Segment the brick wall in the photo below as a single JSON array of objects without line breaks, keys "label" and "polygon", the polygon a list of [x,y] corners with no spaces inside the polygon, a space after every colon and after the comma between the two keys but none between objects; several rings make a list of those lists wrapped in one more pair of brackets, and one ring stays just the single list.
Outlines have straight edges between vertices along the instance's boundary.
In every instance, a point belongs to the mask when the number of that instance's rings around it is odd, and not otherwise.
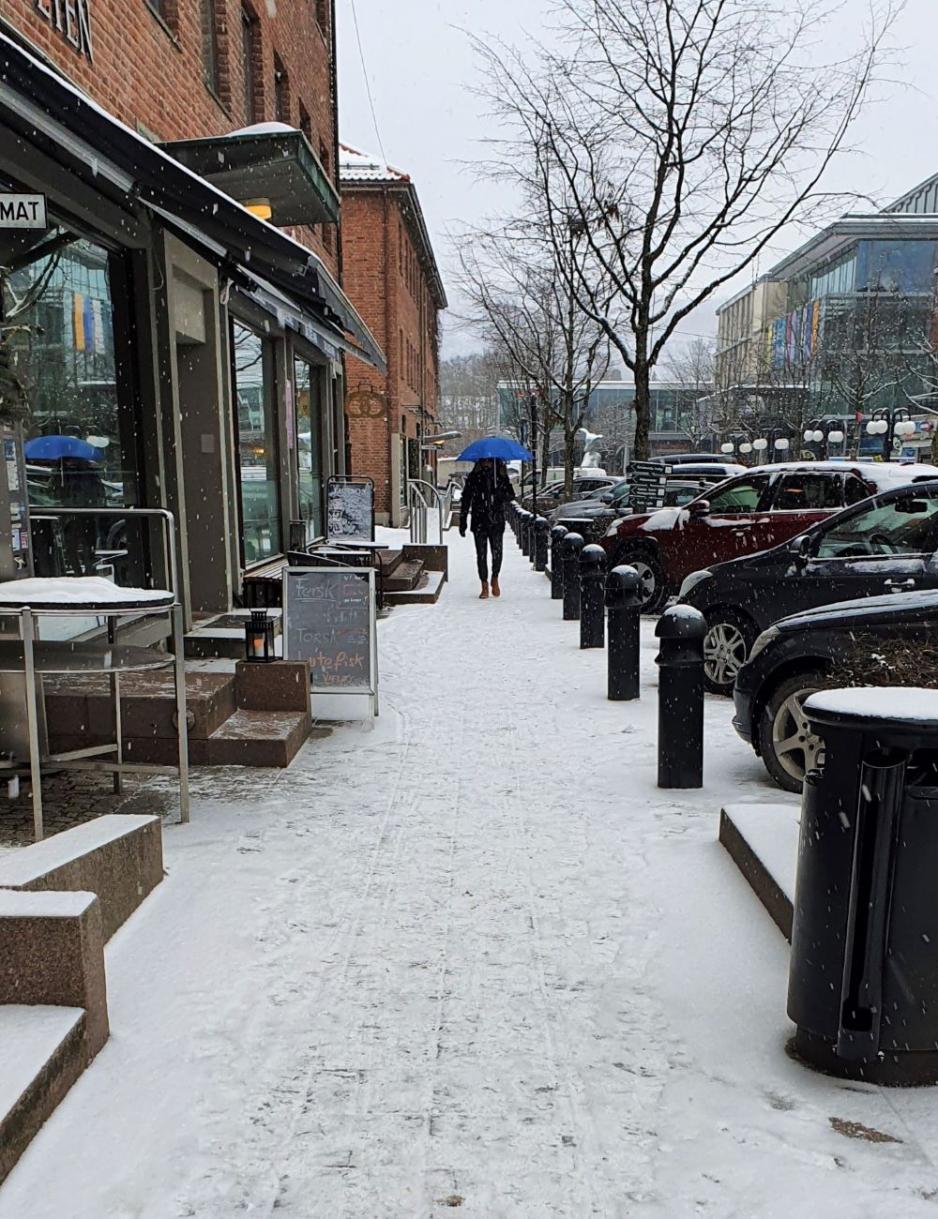
[{"label": "brick wall", "polygon": [[353,396],[358,388],[382,395],[386,407],[378,418],[373,398],[367,415],[358,414],[358,407],[366,401],[365,394],[349,403],[353,472],[375,479],[377,512],[390,512],[390,453],[398,451],[402,436],[413,439],[418,435],[421,405],[430,412],[424,428],[431,431],[436,425],[438,390],[438,353],[435,341],[438,313],[402,206],[405,197],[399,190],[361,189],[347,183],[343,190],[343,245],[345,290],[382,347],[389,361],[386,378],[352,358],[348,362],[348,390]]},{"label": "brick wall", "polygon": [[[161,141],[227,133],[253,121],[246,108],[242,11],[249,13],[253,22],[255,122],[277,118],[274,61],[276,55],[288,78],[279,96],[288,98],[289,123],[306,128],[315,152],[326,151],[329,176],[336,182],[336,111],[332,94],[332,30],[321,31],[316,15],[331,25],[332,5],[308,0],[152,0],[49,0],[0,0],[0,17],[19,32],[115,117]],[[302,230],[302,237],[335,269],[336,237],[332,232]],[[205,21],[214,17],[216,56],[214,88],[206,81]],[[92,58],[86,53],[79,15],[87,18]]]}]

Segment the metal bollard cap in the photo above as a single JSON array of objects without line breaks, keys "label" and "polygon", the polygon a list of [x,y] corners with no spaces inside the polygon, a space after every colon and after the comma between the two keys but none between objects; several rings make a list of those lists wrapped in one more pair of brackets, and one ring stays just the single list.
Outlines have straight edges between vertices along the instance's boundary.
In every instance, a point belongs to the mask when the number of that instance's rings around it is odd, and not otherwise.
[{"label": "metal bollard cap", "polygon": [[605,568],[606,560],[606,553],[600,545],[592,544],[583,547],[580,553],[580,570],[600,572]]},{"label": "metal bollard cap", "polygon": [[641,604],[641,578],[634,567],[627,565],[618,565],[608,573],[606,581],[606,606],[612,608],[638,608]]},{"label": "metal bollard cap", "polygon": [[556,542],[560,542],[567,536],[568,532],[567,528],[562,525],[554,525],[551,530],[551,538]]},{"label": "metal bollard cap", "polygon": [[564,550],[566,554],[571,555],[577,554],[585,545],[585,540],[580,533],[572,532],[568,532],[564,540]]},{"label": "metal bollard cap", "polygon": [[538,516],[535,522],[535,529],[539,532],[547,533],[550,529],[550,522],[545,518],[541,516]]},{"label": "metal bollard cap", "polygon": [[673,640],[692,640],[703,639],[707,633],[707,624],[704,615],[693,607],[685,605],[676,605],[665,611],[660,617],[655,630],[656,637]]}]

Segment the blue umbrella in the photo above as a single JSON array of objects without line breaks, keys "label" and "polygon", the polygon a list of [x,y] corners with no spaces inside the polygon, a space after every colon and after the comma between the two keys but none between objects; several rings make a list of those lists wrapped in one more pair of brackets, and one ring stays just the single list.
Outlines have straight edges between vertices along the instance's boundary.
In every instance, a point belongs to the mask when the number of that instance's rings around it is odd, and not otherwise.
[{"label": "blue umbrella", "polygon": [[510,438],[496,437],[490,437],[473,442],[458,456],[457,461],[476,461],[486,459],[533,461],[533,454],[528,450]]},{"label": "blue umbrella", "polygon": [[24,445],[24,453],[27,460],[36,461],[55,461],[67,459],[83,460],[92,463],[100,463],[102,456],[102,450],[76,437],[57,435],[43,435],[30,440]]}]

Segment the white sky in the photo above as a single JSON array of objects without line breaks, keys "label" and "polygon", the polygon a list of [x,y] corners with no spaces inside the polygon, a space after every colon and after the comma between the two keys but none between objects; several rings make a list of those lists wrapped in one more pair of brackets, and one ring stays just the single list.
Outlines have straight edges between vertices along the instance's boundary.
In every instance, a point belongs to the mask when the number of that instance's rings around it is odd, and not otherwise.
[{"label": "white sky", "polygon": [[[482,217],[497,203],[488,186],[478,184],[463,164],[479,157],[479,141],[484,133],[483,103],[471,93],[477,70],[466,29],[519,42],[526,29],[537,32],[549,8],[547,0],[400,0],[392,6],[384,0],[340,0],[338,22],[341,135],[345,143],[379,153],[352,16],[355,3],[381,140],[389,162],[410,173],[417,186],[445,281],[451,263],[446,232]],[[938,170],[938,0],[908,0],[894,35],[900,59],[882,99],[864,114],[852,137],[859,151],[841,163],[838,174],[827,183],[839,189],[861,191],[887,202]],[[715,332],[713,308],[705,308],[687,325],[687,334]],[[844,0],[843,21],[861,20],[869,0]],[[446,348],[450,351],[465,349],[468,341],[449,324]],[[797,234],[776,250],[779,257],[799,243]]]}]

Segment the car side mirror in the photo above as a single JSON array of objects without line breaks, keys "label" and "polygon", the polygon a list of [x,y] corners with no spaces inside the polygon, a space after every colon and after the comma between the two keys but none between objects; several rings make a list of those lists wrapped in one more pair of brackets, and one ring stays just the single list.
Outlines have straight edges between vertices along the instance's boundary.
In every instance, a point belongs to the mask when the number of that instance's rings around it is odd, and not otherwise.
[{"label": "car side mirror", "polygon": [[694,500],[688,506],[689,514],[692,519],[698,519],[703,518],[709,515],[711,510],[710,502],[707,500]]},{"label": "car side mirror", "polygon": [[802,565],[806,564],[810,556],[811,546],[811,539],[809,535],[803,534],[797,536],[790,541],[788,545],[788,552],[793,555],[797,565]]}]

